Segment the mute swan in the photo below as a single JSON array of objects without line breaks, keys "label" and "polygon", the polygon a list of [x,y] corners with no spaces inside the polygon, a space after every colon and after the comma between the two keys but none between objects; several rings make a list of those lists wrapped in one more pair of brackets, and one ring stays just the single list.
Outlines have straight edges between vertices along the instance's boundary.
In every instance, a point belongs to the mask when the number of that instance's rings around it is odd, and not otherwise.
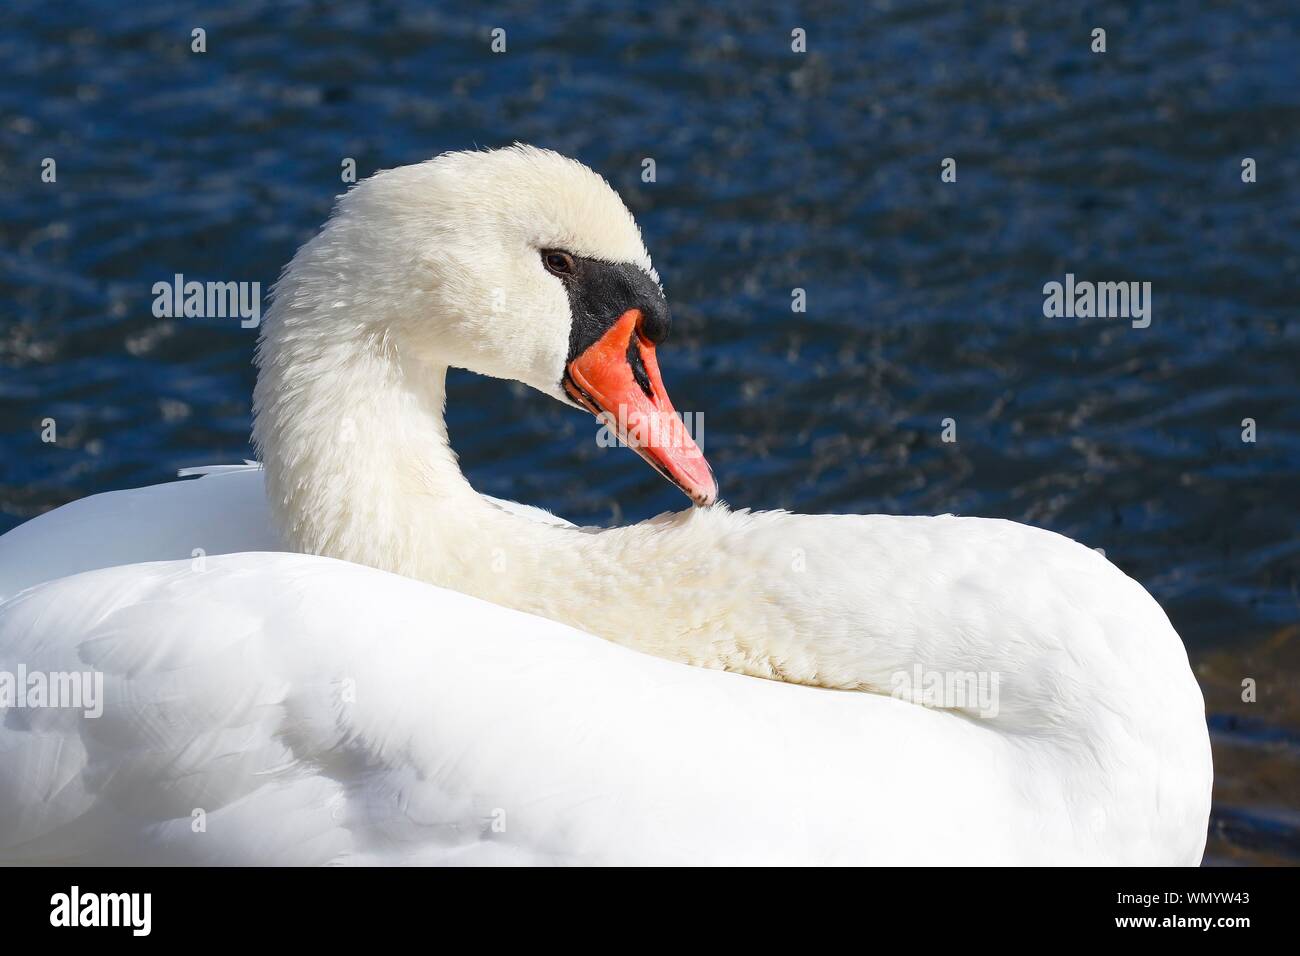
[{"label": "mute swan", "polygon": [[[614,191],[587,167],[548,151],[522,147],[452,154],[379,174],[353,188],[285,270],[259,339],[254,438],[265,467],[230,467],[191,481],[92,497],[39,517],[0,538],[0,669],[104,674],[102,717],[66,708],[9,707],[0,730],[0,860],[31,862],[1198,863],[1206,837],[1212,772],[1203,701],[1180,640],[1154,599],[1096,552],[1056,534],[997,519],[749,513],[721,505],[710,469],[674,415],[655,358],[670,315],[636,224]],[[644,458],[701,506],[629,527],[593,530],[476,494],[457,468],[442,416],[448,366],[522,382],[573,406],[610,413]]]}]

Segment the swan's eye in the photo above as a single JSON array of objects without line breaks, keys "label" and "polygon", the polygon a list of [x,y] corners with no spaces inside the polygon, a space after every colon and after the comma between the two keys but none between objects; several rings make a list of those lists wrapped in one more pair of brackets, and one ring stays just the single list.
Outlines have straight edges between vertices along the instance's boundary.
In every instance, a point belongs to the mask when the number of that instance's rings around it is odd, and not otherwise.
[{"label": "swan's eye", "polygon": [[560,276],[573,275],[576,270],[576,265],[574,259],[569,253],[557,250],[543,250],[542,255],[545,266],[551,273]]}]

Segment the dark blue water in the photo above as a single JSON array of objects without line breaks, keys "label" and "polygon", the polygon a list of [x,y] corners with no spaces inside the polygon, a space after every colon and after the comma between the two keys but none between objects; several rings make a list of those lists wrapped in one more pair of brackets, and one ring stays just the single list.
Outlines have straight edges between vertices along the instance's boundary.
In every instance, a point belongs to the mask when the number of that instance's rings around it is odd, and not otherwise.
[{"label": "dark blue water", "polygon": [[[159,482],[182,466],[247,457],[254,334],[233,320],[154,319],[151,286],[181,271],[189,279],[269,283],[328,213],[346,156],[365,174],[451,149],[528,141],[578,157],[611,179],[639,219],[675,310],[675,334],[660,356],[677,407],[704,415],[704,446],[732,505],[812,511],[958,512],[1028,520],[1100,548],[1159,597],[1187,642],[1211,711],[1218,773],[1210,862],[1300,860],[1300,321],[1296,321],[1300,267],[1300,9],[1289,3],[1126,4],[907,3],[680,5],[498,3],[480,13],[422,3],[9,3],[0,19],[0,531],[86,493]],[[680,495],[628,452],[597,447],[591,421],[525,389],[458,374],[451,383],[452,434],[475,486],[586,522],[623,522],[685,505]],[[1044,318],[1042,285],[1070,272],[1084,280],[1152,282],[1152,320]],[[40,442],[42,419],[58,421],[58,444]],[[190,52],[192,28],[206,28],[208,53]],[[1107,53],[1091,53],[1091,29],[1107,29]],[[942,158],[957,159],[957,182],[940,182]],[[491,28],[506,29],[507,52],[490,52]],[[807,30],[808,53],[791,52],[792,28]],[[41,182],[42,158],[57,160],[57,182]],[[791,312],[793,288],[806,289],[807,313]],[[1241,182],[1242,158],[1256,160],[1257,182]],[[640,181],[645,157],[656,160],[657,182]],[[1242,419],[1256,420],[1257,442],[1242,442]],[[941,441],[942,419],[955,420],[957,442]],[[1257,701],[1241,701],[1245,678],[1256,681]]]}]

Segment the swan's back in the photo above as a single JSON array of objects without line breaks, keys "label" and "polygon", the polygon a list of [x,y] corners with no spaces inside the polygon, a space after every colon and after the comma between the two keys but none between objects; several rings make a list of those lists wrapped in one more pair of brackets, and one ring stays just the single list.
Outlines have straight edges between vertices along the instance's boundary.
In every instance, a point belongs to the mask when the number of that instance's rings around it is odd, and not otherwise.
[{"label": "swan's back", "polygon": [[[7,604],[0,615],[1,665],[47,671],[99,670],[105,674],[103,716],[93,720],[71,710],[11,710],[0,734],[6,769],[0,788],[0,858],[7,862],[677,862],[840,862],[945,857],[1015,858],[1015,796],[985,761],[992,736],[965,725],[941,747],[916,746],[944,716],[892,700],[796,687],[685,667],[628,651],[565,627],[385,573],[322,558],[277,554],[212,557],[201,572],[185,561],[107,569],[48,583]],[[954,777],[978,784],[955,815],[946,791]],[[899,833],[901,813],[934,821],[928,834]]]},{"label": "swan's back", "polygon": [[[1146,737],[1125,748],[1110,745],[1145,733],[1130,720],[1151,705],[1098,714],[1097,752],[1055,738],[882,696],[797,686],[675,664],[626,649],[554,622],[359,565],[290,553],[219,553],[274,541],[256,471],[92,497],[0,537],[0,658],[2,672],[103,673],[103,716],[90,719],[75,709],[8,708],[0,725],[0,862],[162,863],[497,862],[668,863],[1197,863],[1203,847],[1210,775],[1204,724],[1181,713],[1165,715],[1182,748],[1153,753]],[[1195,687],[1176,636],[1154,602],[1132,584],[1145,603],[1135,640],[1156,640],[1169,678]],[[162,553],[180,560],[145,564],[121,563]]]}]

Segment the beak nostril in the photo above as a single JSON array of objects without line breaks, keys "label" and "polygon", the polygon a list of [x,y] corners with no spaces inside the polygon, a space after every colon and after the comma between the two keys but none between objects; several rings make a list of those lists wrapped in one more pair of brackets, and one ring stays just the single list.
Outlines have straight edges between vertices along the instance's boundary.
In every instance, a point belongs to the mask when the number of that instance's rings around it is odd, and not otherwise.
[{"label": "beak nostril", "polygon": [[665,340],[670,330],[670,320],[667,313],[658,309],[642,309],[636,327],[640,337],[652,346],[656,346]]}]

